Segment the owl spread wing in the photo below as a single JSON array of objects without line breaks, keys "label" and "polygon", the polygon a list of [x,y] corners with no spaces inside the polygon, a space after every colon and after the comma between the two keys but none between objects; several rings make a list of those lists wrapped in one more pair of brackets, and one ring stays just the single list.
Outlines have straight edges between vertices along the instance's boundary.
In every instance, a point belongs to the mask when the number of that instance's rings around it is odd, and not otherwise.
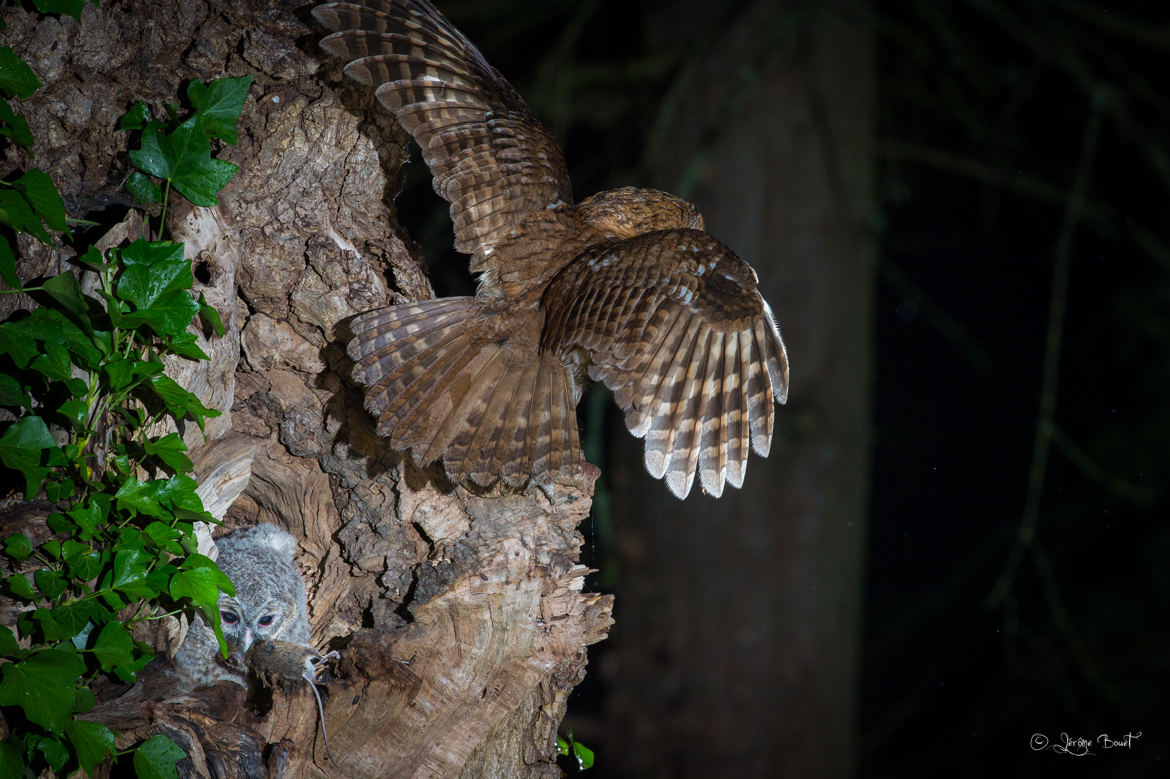
[{"label": "owl spread wing", "polygon": [[378,100],[393,112],[422,148],[424,160],[433,174],[435,191],[450,203],[458,251],[473,255],[472,271],[490,270],[492,247],[527,214],[561,203],[571,203],[571,187],[561,148],[503,76],[487,63],[479,51],[432,6],[415,0],[362,0],[323,5],[313,10],[316,20],[336,31],[320,42],[326,50],[350,61],[344,72],[363,84],[375,87]]},{"label": "owl spread wing", "polygon": [[[394,448],[413,452],[419,464],[441,459],[450,478],[456,482],[468,478],[485,487],[499,478],[517,488],[531,480],[545,485],[557,470],[583,462],[574,411],[576,400],[572,377],[554,353],[537,354],[533,345],[518,359],[505,346],[517,336],[507,321],[496,315],[481,299],[466,297],[436,299],[378,309],[354,319],[349,353],[355,362],[354,378],[367,386],[366,406],[378,419],[377,433],[389,437]],[[537,325],[523,320],[516,327],[535,331]]]},{"label": "owl spread wing", "polygon": [[545,321],[541,348],[564,353],[578,347],[590,353],[590,377],[602,381],[613,391],[631,434],[645,438],[645,465],[654,478],[664,478],[675,496],[686,497],[697,469],[703,489],[718,498],[726,481],[739,488],[743,481],[749,445],[761,456],[769,452],[773,426],[773,403],[787,400],[788,366],[785,348],[768,306],[756,288],[756,273],[727,247],[701,230],[676,229],[653,232],[622,241],[591,247],[571,263],[552,281],[544,296]]}]

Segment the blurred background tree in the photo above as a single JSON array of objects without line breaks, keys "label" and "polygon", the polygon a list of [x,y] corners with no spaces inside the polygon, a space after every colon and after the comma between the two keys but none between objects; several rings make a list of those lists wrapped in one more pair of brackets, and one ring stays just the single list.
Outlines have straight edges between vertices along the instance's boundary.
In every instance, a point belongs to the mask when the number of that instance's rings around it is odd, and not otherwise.
[{"label": "blurred background tree", "polygon": [[[642,473],[641,450],[599,393],[583,405],[591,459],[604,467],[592,522],[598,588],[618,594],[611,640],[593,649],[590,675],[566,721],[596,751],[599,776],[975,776],[1060,770],[1073,759],[1050,748],[1064,734],[1093,741],[1099,767],[1113,776],[1147,776],[1165,762],[1168,717],[1160,700],[1170,678],[1170,532],[1165,489],[1170,449],[1170,238],[1168,227],[1170,97],[1162,75],[1170,42],[1170,17],[1159,3],[1067,0],[867,3],[766,0],[732,2],[451,0],[440,5],[515,85],[565,145],[578,197],[623,183],[658,186],[696,201],[713,232],[756,266],[791,352],[792,391],[767,460],[752,459],[744,490],[715,501],[696,493],[680,505]],[[451,292],[468,286],[460,258],[440,262],[451,237],[423,166],[415,165],[396,207]],[[1140,733],[1129,747],[1104,749],[1097,738]]]}]

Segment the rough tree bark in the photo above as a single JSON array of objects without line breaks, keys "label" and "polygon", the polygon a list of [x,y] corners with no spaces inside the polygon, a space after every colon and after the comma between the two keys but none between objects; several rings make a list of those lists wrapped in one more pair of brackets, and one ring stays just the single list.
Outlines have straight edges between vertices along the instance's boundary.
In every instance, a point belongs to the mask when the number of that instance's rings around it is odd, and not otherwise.
[{"label": "rough tree bark", "polygon": [[[126,134],[116,131],[118,117],[140,98],[157,107],[179,98],[186,80],[253,74],[256,78],[240,121],[240,143],[219,155],[242,166],[213,209],[177,209],[169,224],[177,240],[186,240],[202,289],[224,317],[228,335],[206,345],[211,363],[171,365],[177,376],[225,415],[188,439],[202,476],[224,472],[223,490],[247,484],[225,515],[226,528],[265,521],[285,526],[300,540],[299,563],[308,587],[315,646],[341,650],[332,678],[321,685],[331,746],[343,776],[556,776],[554,739],[569,693],[585,672],[586,646],[604,638],[610,622],[611,598],[583,593],[577,526],[590,509],[594,472],[544,492],[469,491],[448,483],[438,469],[417,470],[374,437],[344,354],[347,318],[377,305],[429,295],[429,283],[391,224],[406,138],[368,96],[351,90],[319,53],[302,3],[253,0],[164,3],[128,0],[85,7],[82,23],[6,8],[3,40],[29,62],[45,86],[20,107],[38,141],[36,162],[58,182],[70,214],[114,226],[133,207],[120,185],[127,172]],[[174,737],[190,754],[179,767],[185,775],[333,776],[316,729],[316,711],[307,687],[273,691],[273,701],[246,701],[237,688],[224,685],[170,703],[141,698],[107,717],[121,727],[120,747],[162,731]],[[27,245],[20,273],[30,279],[68,266],[68,250],[53,254]],[[29,163],[13,151],[5,169]]]},{"label": "rough tree bark", "polygon": [[862,4],[753,1],[712,15],[710,5],[653,16],[653,30],[665,48],[689,41],[690,70],[682,74],[674,116],[659,128],[665,143],[650,150],[656,185],[696,202],[710,230],[758,268],[763,295],[773,305],[792,360],[790,402],[779,410],[770,458],[752,458],[742,491],[728,490],[718,502],[696,493],[681,505],[644,482],[636,450],[619,434],[607,476],[614,500],[620,619],[606,648],[601,673],[612,689],[601,747],[620,757],[622,776],[844,777],[852,774],[868,470],[872,297],[872,70],[870,36]]}]

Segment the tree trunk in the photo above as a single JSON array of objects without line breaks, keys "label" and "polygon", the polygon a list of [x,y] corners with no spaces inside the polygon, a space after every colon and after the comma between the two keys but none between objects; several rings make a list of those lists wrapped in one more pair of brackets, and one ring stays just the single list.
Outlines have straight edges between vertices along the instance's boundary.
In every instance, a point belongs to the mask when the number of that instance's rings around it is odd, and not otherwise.
[{"label": "tree trunk", "polygon": [[[696,493],[681,505],[650,484],[637,463],[641,448],[624,434],[614,436],[613,464],[605,471],[613,495],[621,616],[601,666],[611,693],[602,748],[623,763],[615,772],[628,776],[767,776],[844,777],[852,772],[869,447],[872,280],[872,76],[868,22],[840,6],[764,1],[715,17],[675,9],[652,20],[663,47],[692,42],[693,68],[680,76],[674,114],[661,122],[650,152],[657,185],[695,201],[710,231],[757,267],[763,294],[775,310],[792,362],[790,401],[777,411],[777,428],[768,460],[752,457],[742,491],[728,490],[719,501]],[[703,29],[684,28],[700,19]]]},{"label": "tree trunk", "polygon": [[[219,155],[242,166],[213,209],[175,208],[169,227],[187,246],[203,291],[217,307],[229,332],[208,345],[211,362],[170,366],[180,380],[225,415],[188,440],[201,475],[240,495],[225,513],[227,529],[264,521],[287,527],[300,542],[298,560],[308,588],[315,647],[340,649],[332,678],[321,684],[331,750],[345,776],[555,776],[555,734],[570,691],[584,675],[586,646],[604,638],[610,622],[611,597],[583,594],[577,526],[590,508],[595,470],[545,492],[473,491],[449,484],[439,468],[416,469],[375,437],[344,353],[347,318],[378,305],[430,295],[429,284],[392,224],[405,136],[368,95],[349,88],[318,52],[300,3],[254,0],[166,3],[130,0],[85,7],[82,24],[6,8],[4,40],[29,62],[45,86],[19,107],[38,142],[36,163],[57,181],[70,215],[115,225],[128,213],[126,134],[117,130],[118,117],[140,99],[157,109],[178,99],[187,80],[255,74],[241,121],[239,145]],[[308,687],[274,690],[271,703],[223,685],[170,703],[143,698],[114,715],[123,747],[159,731],[171,735],[190,754],[179,766],[184,775],[332,776],[317,729],[317,713]],[[67,260],[29,246],[20,270],[25,279],[57,271]]]}]

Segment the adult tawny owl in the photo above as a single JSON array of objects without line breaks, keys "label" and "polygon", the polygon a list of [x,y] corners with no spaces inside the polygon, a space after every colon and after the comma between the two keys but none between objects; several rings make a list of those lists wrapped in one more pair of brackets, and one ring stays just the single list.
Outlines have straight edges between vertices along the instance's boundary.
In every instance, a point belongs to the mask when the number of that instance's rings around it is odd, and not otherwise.
[{"label": "adult tawny owl", "polygon": [[296,545],[294,538],[284,530],[268,523],[242,529],[216,540],[219,553],[217,564],[234,584],[235,597],[221,594],[218,602],[222,631],[236,667],[223,663],[213,631],[200,617],[196,616],[174,658],[175,669],[183,687],[190,689],[211,685],[225,679],[246,686],[244,667],[252,643],[277,640],[307,646],[311,640],[305,587],[294,560]]},{"label": "adult tawny owl", "polygon": [[313,16],[335,32],[321,42],[327,51],[349,60],[344,72],[369,87],[420,145],[437,193],[451,203],[456,249],[471,256],[471,270],[479,274],[477,294],[387,307],[356,317],[349,351],[379,433],[423,463],[441,459],[450,478],[488,485],[498,478],[510,485],[546,484],[556,470],[583,462],[574,410],[588,376],[611,388],[632,434],[645,438],[645,467],[681,499],[689,493],[696,470],[707,493],[721,496],[725,482],[741,487],[750,445],[761,456],[770,451],[774,402],[787,400],[788,365],[784,345],[752,268],[704,230],[702,218],[693,205],[657,190],[625,188],[599,193],[574,206],[562,150],[516,92],[467,39],[425,0],[363,0],[319,6]]}]

